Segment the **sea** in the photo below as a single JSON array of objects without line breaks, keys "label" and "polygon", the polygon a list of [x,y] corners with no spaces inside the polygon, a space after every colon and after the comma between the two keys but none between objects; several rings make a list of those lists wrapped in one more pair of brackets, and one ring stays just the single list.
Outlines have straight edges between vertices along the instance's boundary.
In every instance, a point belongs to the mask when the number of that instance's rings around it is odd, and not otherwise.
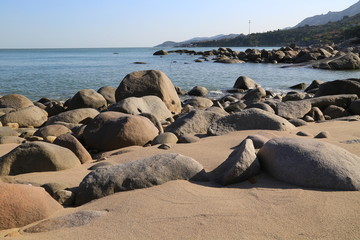
[{"label": "sea", "polygon": [[[101,87],[106,86],[118,87],[123,78],[131,72],[143,70],[161,70],[170,78],[174,85],[188,91],[195,86],[203,86],[209,89],[213,98],[223,95],[224,91],[231,88],[239,76],[247,76],[253,79],[264,88],[278,93],[290,91],[289,87],[302,82],[309,84],[314,80],[330,81],[338,79],[355,78],[360,78],[360,71],[335,71],[316,69],[305,67],[291,67],[283,68],[289,64],[262,64],[256,63],[228,64],[216,63],[212,61],[194,62],[201,56],[173,53],[163,56],[154,56],[153,53],[160,49],[154,48],[73,48],[69,49],[0,49],[0,96],[13,93],[22,94],[35,102],[44,96],[54,100],[66,100],[82,89],[92,89],[97,90]],[[186,48],[189,50],[202,51],[211,50],[215,48]],[[236,51],[244,51],[248,48],[231,48]],[[139,61],[145,64],[134,64]],[[258,49],[277,49],[275,48],[262,48]],[[169,48],[163,50],[177,50]]]}]

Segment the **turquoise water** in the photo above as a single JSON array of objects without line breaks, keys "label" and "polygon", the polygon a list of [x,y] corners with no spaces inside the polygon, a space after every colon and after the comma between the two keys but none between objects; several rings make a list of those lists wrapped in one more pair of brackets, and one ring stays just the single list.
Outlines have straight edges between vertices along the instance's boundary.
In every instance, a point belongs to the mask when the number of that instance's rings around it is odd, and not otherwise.
[{"label": "turquoise water", "polygon": [[[325,81],[355,77],[360,78],[360,71],[329,71],[302,67],[290,68],[281,68],[282,64],[256,64],[252,63],[238,64],[224,64],[209,62],[195,63],[194,60],[201,56],[190,56],[186,54],[170,54],[162,57],[151,55],[158,49],[150,48],[100,48],[98,49],[34,49],[0,50],[0,95],[15,93],[22,94],[33,100],[37,100],[43,97],[63,100],[72,96],[79,90],[89,88],[96,90],[105,85],[117,87],[125,75],[134,71],[153,69],[160,70],[167,74],[174,84],[185,89],[190,89],[194,86],[201,85],[215,92],[226,89],[231,88],[238,77],[244,75],[251,77],[265,88],[277,91],[289,91],[288,87],[301,82],[309,83],[315,79]],[[210,50],[214,48],[196,48],[196,51]],[[232,48],[237,51],[244,50],[246,48]],[[145,62],[148,64],[134,64],[134,62]]]}]

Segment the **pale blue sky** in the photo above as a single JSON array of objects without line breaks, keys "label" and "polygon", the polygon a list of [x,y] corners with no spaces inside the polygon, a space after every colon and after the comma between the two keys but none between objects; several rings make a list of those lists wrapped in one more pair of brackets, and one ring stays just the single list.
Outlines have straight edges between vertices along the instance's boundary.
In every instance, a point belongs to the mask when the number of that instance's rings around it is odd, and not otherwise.
[{"label": "pale blue sky", "polygon": [[242,33],[248,34],[248,20],[252,21],[251,32],[261,32],[279,29],[295,25],[307,17],[332,11],[341,11],[359,0],[300,0],[296,1],[284,0],[181,0],[177,1],[165,0],[0,0],[0,48],[52,48],[75,47],[150,47],[161,43],[167,40],[181,41],[200,36],[211,36],[219,34]]}]

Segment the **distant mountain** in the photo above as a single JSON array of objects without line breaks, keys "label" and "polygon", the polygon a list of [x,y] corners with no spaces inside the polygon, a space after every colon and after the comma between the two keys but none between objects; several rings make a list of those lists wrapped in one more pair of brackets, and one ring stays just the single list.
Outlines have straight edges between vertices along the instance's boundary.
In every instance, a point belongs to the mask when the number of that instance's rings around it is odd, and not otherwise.
[{"label": "distant mountain", "polygon": [[242,47],[265,46],[269,46],[273,47],[278,46],[287,46],[293,43],[302,46],[307,46],[315,44],[338,43],[353,38],[360,38],[360,13],[351,17],[345,17],[339,21],[333,22],[328,22],[328,23],[316,26],[312,26],[306,25],[302,27],[288,29],[286,30],[278,30],[261,33],[255,33],[248,35],[241,35],[232,39],[227,39],[207,41],[192,43],[192,47]]},{"label": "distant mountain", "polygon": [[309,17],[305,19],[295,26],[294,28],[302,27],[307,25],[311,26],[315,26],[325,24],[329,22],[335,22],[340,20],[346,16],[351,17],[355,15],[360,13],[360,1],[359,1],[348,8],[342,11],[338,12],[330,12],[326,14],[318,15],[311,17]]},{"label": "distant mountain", "polygon": [[155,46],[156,47],[178,47],[187,46],[187,47],[191,46],[191,44],[199,42],[208,41],[212,41],[226,39],[232,39],[239,36],[239,34],[229,34],[227,35],[222,34],[211,37],[197,37],[184,41],[181,42],[167,41],[159,45]]}]

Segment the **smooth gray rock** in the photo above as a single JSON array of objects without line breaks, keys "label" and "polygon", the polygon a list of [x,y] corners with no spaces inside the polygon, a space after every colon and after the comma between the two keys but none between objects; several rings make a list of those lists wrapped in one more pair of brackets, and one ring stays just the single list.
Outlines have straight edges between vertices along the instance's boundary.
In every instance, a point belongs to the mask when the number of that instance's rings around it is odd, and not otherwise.
[{"label": "smooth gray rock", "polygon": [[118,112],[107,111],[101,113],[90,122],[86,127],[83,134],[87,146],[94,149],[108,151],[129,146],[136,145],[142,146],[151,141],[158,135],[158,130],[150,120],[144,117],[131,115]]},{"label": "smooth gray rock", "polygon": [[310,102],[306,100],[301,100],[303,101],[294,101],[280,102],[276,104],[276,111],[275,111],[277,115],[287,119],[296,119],[304,117],[311,109],[311,104]]},{"label": "smooth gray rock", "polygon": [[0,144],[7,144],[11,143],[20,144],[25,142],[27,140],[25,139],[20,137],[14,136],[0,136]]},{"label": "smooth gray rock", "polygon": [[209,127],[211,123],[227,115],[224,114],[220,114],[216,112],[210,111],[198,110],[194,110],[179,118],[165,129],[165,132],[170,132],[174,133],[178,137],[187,134],[206,134]]},{"label": "smooth gray rock", "polygon": [[0,97],[0,108],[9,108],[18,109],[25,108],[29,107],[34,106],[33,102],[26,97],[22,95],[18,94],[10,94],[8,95],[7,95]]},{"label": "smooth gray rock", "polygon": [[17,136],[19,135],[16,131],[9,127],[5,126],[6,127],[0,127],[0,137],[5,136]]},{"label": "smooth gray rock", "polygon": [[311,102],[312,107],[317,107],[322,110],[326,108],[331,105],[334,105],[345,108],[345,109],[354,101],[358,99],[358,96],[355,94],[342,94],[340,95],[332,95],[317,97],[316,97],[308,99],[306,100]]},{"label": "smooth gray rock", "polygon": [[356,94],[359,98],[360,96],[360,79],[346,79],[344,80],[338,80],[326,82],[320,85],[318,90],[315,95],[315,97],[330,95],[349,94]]},{"label": "smooth gray rock", "polygon": [[14,175],[33,172],[54,171],[58,171],[72,168],[80,166],[80,162],[73,152],[68,149],[52,144],[44,142],[31,142],[22,144],[0,158],[0,175]]},{"label": "smooth gray rock", "polygon": [[255,148],[255,149],[259,149],[268,141],[273,138],[279,137],[274,134],[269,132],[259,132],[253,135],[249,135],[246,139],[248,139],[252,140],[253,144]]},{"label": "smooth gray rock", "polygon": [[236,81],[233,87],[234,88],[247,90],[248,89],[253,89],[259,87],[259,85],[252,79],[246,76],[240,76]]},{"label": "smooth gray rock", "polygon": [[57,115],[50,117],[46,123],[47,126],[56,122],[63,122],[77,124],[81,123],[85,124],[98,115],[99,113],[100,112],[95,109],[91,108],[82,108],[73,110],[63,112]]},{"label": "smooth gray rock", "polygon": [[99,93],[92,89],[84,89],[79,91],[72,97],[68,103],[68,109],[71,110],[82,108],[93,108],[98,110],[102,110],[106,109],[107,105],[107,102],[105,98]]},{"label": "smooth gray rock", "polygon": [[18,123],[20,128],[21,127],[39,127],[43,125],[48,119],[48,115],[46,111],[39,108],[40,107],[33,106],[29,106],[31,107],[21,108],[16,110],[12,112],[10,112],[0,117],[0,120],[4,126],[8,123]]},{"label": "smooth gray rock", "polygon": [[360,115],[360,100],[356,100],[352,102],[351,103],[348,110],[349,110],[349,112],[353,114]]},{"label": "smooth gray rock", "polygon": [[168,154],[161,154],[124,164],[100,168],[96,169],[85,177],[80,184],[77,192],[75,205],[80,205],[90,201],[96,199],[118,192],[151,187],[152,186],[159,185],[172,180],[203,180],[205,172],[202,165],[193,159],[179,154],[172,153]]},{"label": "smooth gray rock", "polygon": [[49,125],[39,128],[34,134],[34,136],[38,136],[44,138],[45,138],[49,136],[53,136],[57,137],[63,134],[70,133],[71,133],[71,130],[68,128],[62,125],[56,124],[52,124],[54,125]]},{"label": "smooth gray rock", "polygon": [[66,148],[70,150],[77,156],[81,163],[92,161],[92,158],[90,154],[80,142],[78,139],[69,133],[65,134],[63,134],[57,137],[53,143],[53,144]]},{"label": "smooth gray rock", "polygon": [[115,94],[116,88],[108,86],[104,86],[104,87],[99,88],[97,92],[103,96],[107,102],[108,104],[112,104],[116,103]]},{"label": "smooth gray rock", "polygon": [[301,119],[291,119],[288,121],[296,127],[305,126],[309,124],[305,121]]},{"label": "smooth gray rock", "polygon": [[350,52],[345,55],[330,61],[328,63],[331,69],[336,70],[351,70],[360,69],[360,59],[358,55],[354,53]]},{"label": "smooth gray rock", "polygon": [[276,138],[269,141],[262,147],[258,153],[261,165],[270,175],[279,180],[302,187],[338,190],[360,190],[360,158],[344,149],[331,144],[310,139],[288,138]]},{"label": "smooth gray rock", "polygon": [[161,121],[173,116],[164,103],[159,97],[155,96],[145,96],[140,98],[132,97],[126,98],[112,105],[107,109],[110,111],[116,111],[134,115],[138,115],[142,113],[149,113],[153,115]]},{"label": "smooth gray rock", "polygon": [[116,102],[129,97],[141,97],[150,95],[154,95],[159,97],[163,101],[167,107],[172,113],[176,114],[181,112],[181,102],[178,96],[174,86],[169,78],[163,72],[156,70],[148,70],[144,71],[140,71],[131,73],[125,76],[125,77],[121,82],[115,93]]},{"label": "smooth gray rock", "polygon": [[213,102],[210,99],[202,97],[193,97],[195,98],[187,99],[184,101],[184,105],[188,104],[196,108],[208,108],[212,106],[213,106]]},{"label": "smooth gray rock", "polygon": [[174,133],[170,132],[167,132],[160,134],[156,137],[154,139],[151,143],[151,145],[164,144],[176,144],[178,140],[177,136]]},{"label": "smooth gray rock", "polygon": [[350,115],[348,111],[347,111],[343,108],[338,106],[332,105],[331,105],[324,109],[323,114],[328,116],[332,119],[343,117],[349,116]]},{"label": "smooth gray rock", "polygon": [[188,93],[188,95],[194,96],[198,96],[202,97],[206,96],[209,92],[205,87],[201,86],[196,86],[192,88]]},{"label": "smooth gray rock", "polygon": [[227,185],[244,181],[259,174],[261,170],[259,161],[258,161],[253,143],[251,139],[246,139],[240,143],[224,162],[215,169],[210,173],[211,177],[218,183],[222,185]]},{"label": "smooth gray rock", "polygon": [[255,109],[247,109],[241,112],[238,112],[221,118],[216,121],[212,122],[208,130],[208,134],[213,135],[222,135],[226,134],[230,132],[242,130],[261,129],[285,131],[295,128],[292,124],[285,119],[274,114],[267,112],[263,110],[253,108]]}]

